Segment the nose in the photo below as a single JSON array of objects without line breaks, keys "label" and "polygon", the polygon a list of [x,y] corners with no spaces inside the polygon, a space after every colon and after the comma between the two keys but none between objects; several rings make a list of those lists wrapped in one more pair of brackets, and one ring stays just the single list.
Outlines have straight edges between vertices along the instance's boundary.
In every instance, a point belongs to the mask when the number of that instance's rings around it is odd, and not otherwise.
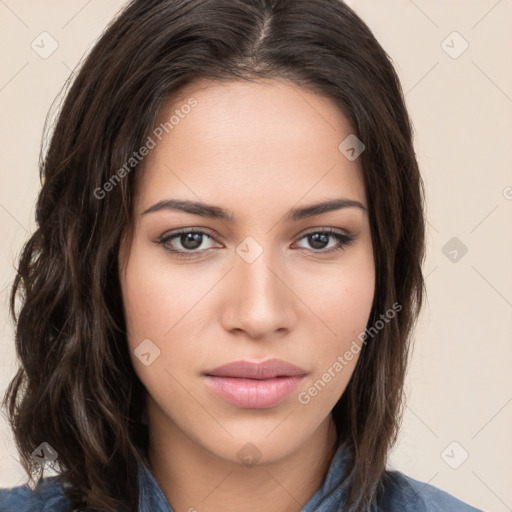
[{"label": "nose", "polygon": [[227,277],[227,287],[225,291],[222,316],[222,322],[225,329],[234,332],[244,332],[253,339],[261,339],[281,336],[293,329],[297,319],[297,298],[292,291],[293,287],[289,274],[285,271],[271,259],[266,250],[258,258],[250,263],[237,256],[235,260],[234,267]]}]

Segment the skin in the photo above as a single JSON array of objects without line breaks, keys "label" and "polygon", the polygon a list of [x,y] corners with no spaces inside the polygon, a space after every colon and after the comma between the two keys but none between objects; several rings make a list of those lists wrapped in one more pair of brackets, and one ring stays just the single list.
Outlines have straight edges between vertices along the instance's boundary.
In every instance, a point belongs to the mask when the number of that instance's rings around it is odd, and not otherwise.
[{"label": "skin", "polygon": [[[321,485],[332,459],[328,455],[335,442],[335,428],[330,411],[345,390],[358,358],[357,354],[307,404],[299,403],[298,394],[308,390],[366,328],[372,305],[375,283],[373,252],[363,176],[357,160],[349,161],[337,147],[353,131],[341,111],[329,100],[281,79],[268,82],[190,83],[179,98],[160,112],[163,122],[192,96],[198,103],[147,156],[137,177],[134,235],[130,242],[123,238],[120,250],[120,274],[129,348],[135,370],[148,392],[147,415],[150,434],[149,458],[153,474],[176,512],[299,511]],[[240,408],[218,397],[205,383],[200,372],[237,360],[258,362],[275,357],[292,363],[308,371],[299,388],[277,406],[264,409]],[[158,201],[169,198],[199,201],[225,208],[235,216],[234,223],[167,209],[140,215]],[[357,200],[367,209],[349,207],[293,222],[284,219],[287,210],[337,198]],[[197,228],[208,233],[194,245],[179,235],[166,245],[192,255],[182,259],[155,242],[181,228]],[[316,245],[307,234],[320,233],[328,227],[356,238],[340,251],[326,252],[339,244],[332,235]],[[146,367],[133,352],[144,339],[150,339],[161,353]],[[235,251],[249,235],[264,251],[250,264]],[[237,453],[250,442],[257,462],[247,466]]]}]

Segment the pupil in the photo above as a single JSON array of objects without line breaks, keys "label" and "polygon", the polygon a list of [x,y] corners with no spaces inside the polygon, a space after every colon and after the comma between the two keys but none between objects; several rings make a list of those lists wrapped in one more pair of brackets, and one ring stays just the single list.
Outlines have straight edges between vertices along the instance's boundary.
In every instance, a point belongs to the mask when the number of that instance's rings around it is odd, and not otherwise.
[{"label": "pupil", "polygon": [[188,233],[184,235],[182,235],[182,243],[185,248],[190,249],[197,249],[201,244],[201,240],[202,234],[198,233]]},{"label": "pupil", "polygon": [[[317,249],[321,249],[325,247],[328,243],[328,238],[330,237],[326,234],[318,233],[311,235],[309,235],[310,241],[312,241],[311,246]],[[320,239],[321,239],[320,244],[320,246],[317,245],[319,240]]]}]

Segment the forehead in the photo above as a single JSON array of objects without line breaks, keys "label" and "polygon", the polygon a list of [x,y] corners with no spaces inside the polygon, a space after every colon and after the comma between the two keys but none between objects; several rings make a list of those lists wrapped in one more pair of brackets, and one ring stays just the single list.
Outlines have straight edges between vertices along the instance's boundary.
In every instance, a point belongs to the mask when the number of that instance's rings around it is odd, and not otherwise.
[{"label": "forehead", "polygon": [[339,144],[354,131],[340,109],[329,99],[306,90],[286,80],[252,82],[240,81],[223,83],[203,81],[190,84],[160,112],[157,125],[165,128],[159,138],[152,136],[157,145],[144,160],[139,190],[139,203],[141,208],[167,195],[219,204],[234,211],[242,207],[266,208],[280,204],[284,206],[301,201],[308,202],[319,197],[326,198],[340,195],[366,203],[362,171],[357,160],[349,161],[338,149]]}]

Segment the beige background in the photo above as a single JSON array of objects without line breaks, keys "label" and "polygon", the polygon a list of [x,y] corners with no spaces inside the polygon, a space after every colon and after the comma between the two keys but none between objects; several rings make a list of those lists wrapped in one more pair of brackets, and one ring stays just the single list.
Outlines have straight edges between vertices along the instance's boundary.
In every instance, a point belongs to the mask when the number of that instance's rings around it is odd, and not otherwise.
[{"label": "beige background", "polygon": [[[426,268],[428,300],[416,332],[416,342],[407,382],[408,404],[399,441],[391,457],[392,466],[415,478],[441,488],[482,509],[499,512],[512,510],[512,379],[510,371],[512,356],[512,235],[512,74],[510,66],[512,51],[512,0],[388,0],[353,0],[349,3],[368,24],[397,66],[416,131],[416,148],[427,189],[429,230]],[[1,113],[0,260],[1,325],[0,391],[2,395],[15,369],[13,333],[7,310],[7,293],[14,274],[15,258],[28,234],[34,229],[34,203],[39,187],[37,164],[44,117],[69,74],[124,1],[105,0],[71,1],[0,0],[0,109]],[[0,416],[0,486],[11,486],[27,481],[19,465],[10,430]],[[56,51],[44,60],[30,46],[44,30],[59,43]],[[462,255],[461,244],[467,247],[467,253]]]}]

